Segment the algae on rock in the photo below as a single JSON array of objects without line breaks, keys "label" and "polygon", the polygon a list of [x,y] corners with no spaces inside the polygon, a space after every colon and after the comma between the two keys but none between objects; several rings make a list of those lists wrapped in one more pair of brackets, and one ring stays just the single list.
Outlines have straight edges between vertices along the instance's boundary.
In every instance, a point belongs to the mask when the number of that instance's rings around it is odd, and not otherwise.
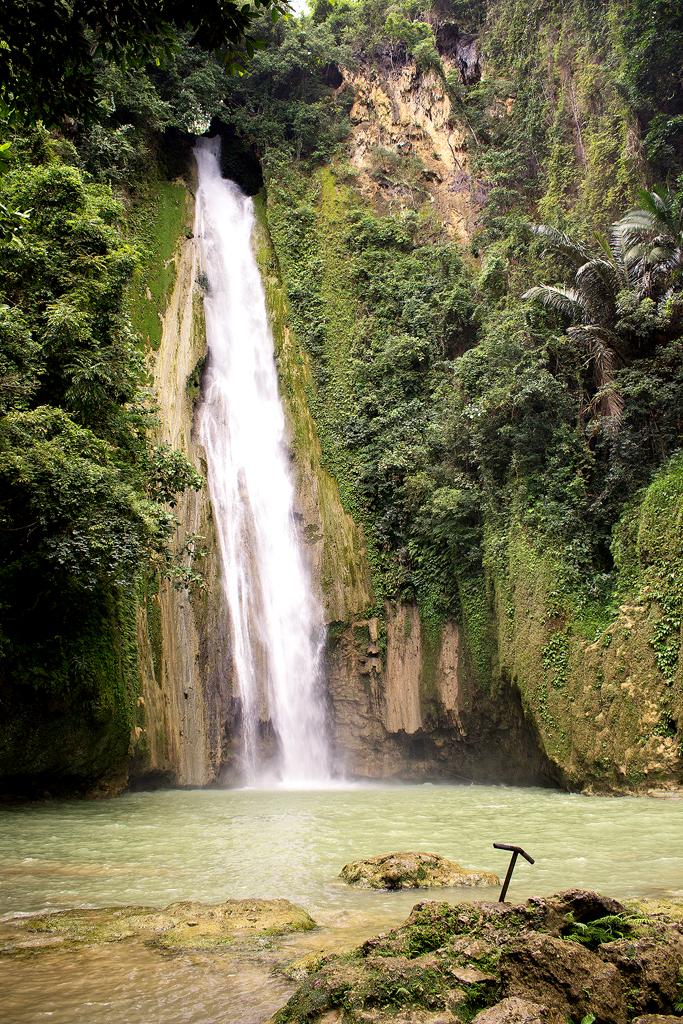
[{"label": "algae on rock", "polygon": [[500,879],[493,872],[464,868],[459,864],[437,854],[414,852],[388,854],[367,858],[347,864],[341,870],[340,877],[349,884],[365,888],[397,890],[402,889],[464,886],[469,887],[500,885]]},{"label": "algae on rock", "polygon": [[215,905],[191,901],[174,903],[162,909],[146,907],[107,907],[98,909],[65,911],[11,919],[4,922],[0,931],[0,955],[11,955],[51,949],[57,947],[75,949],[85,945],[95,945],[138,939],[161,951],[174,952],[197,950],[219,952],[226,947],[250,942],[255,939],[278,936],[313,929],[316,925],[306,911],[284,899],[262,900],[229,900]]}]

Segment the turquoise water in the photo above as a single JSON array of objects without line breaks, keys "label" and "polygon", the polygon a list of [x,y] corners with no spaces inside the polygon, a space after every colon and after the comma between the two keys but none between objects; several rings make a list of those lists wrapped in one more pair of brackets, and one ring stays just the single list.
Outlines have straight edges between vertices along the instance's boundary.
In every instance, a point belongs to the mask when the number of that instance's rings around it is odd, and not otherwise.
[{"label": "turquoise water", "polygon": [[[592,887],[618,897],[683,895],[683,799],[583,797],[545,790],[482,786],[436,786],[426,785],[303,791],[197,790],[130,794],[108,802],[60,802],[0,808],[0,915],[51,909],[133,903],[161,905],[180,899],[220,900],[242,897],[285,897],[306,907],[322,928],[288,941],[293,957],[308,949],[340,947],[401,921],[420,898],[460,899],[497,898],[497,889],[389,893],[351,889],[336,877],[344,863],[359,857],[397,850],[425,850],[442,854],[469,866],[505,873],[507,855],[491,848],[494,841],[522,844],[537,861],[533,866],[519,861],[509,896],[515,900],[572,886]],[[258,1024],[284,1001],[291,986],[264,965],[203,957],[167,957],[123,943],[76,954],[46,953],[21,962],[0,960],[0,988],[3,992],[3,1020],[16,1024],[43,1020],[63,1024],[87,1019],[88,1024],[181,1024]]]}]

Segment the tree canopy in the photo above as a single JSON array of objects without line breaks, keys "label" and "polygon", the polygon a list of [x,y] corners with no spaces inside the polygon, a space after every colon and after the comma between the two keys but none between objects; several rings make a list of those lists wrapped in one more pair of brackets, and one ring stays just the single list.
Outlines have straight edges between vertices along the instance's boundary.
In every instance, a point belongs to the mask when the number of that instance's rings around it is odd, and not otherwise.
[{"label": "tree canopy", "polygon": [[81,0],[9,0],[4,6],[0,34],[0,97],[8,108],[13,107],[51,123],[64,115],[75,116],[91,110],[97,101],[96,58],[103,56],[123,64],[149,61],[163,62],[177,45],[177,30],[189,30],[194,43],[208,50],[221,50],[228,63],[238,64],[251,55],[259,44],[252,31],[255,22],[265,10],[275,20],[289,10],[286,0],[254,0],[250,5],[236,0],[204,0],[190,4],[181,0],[107,0],[103,3]]}]

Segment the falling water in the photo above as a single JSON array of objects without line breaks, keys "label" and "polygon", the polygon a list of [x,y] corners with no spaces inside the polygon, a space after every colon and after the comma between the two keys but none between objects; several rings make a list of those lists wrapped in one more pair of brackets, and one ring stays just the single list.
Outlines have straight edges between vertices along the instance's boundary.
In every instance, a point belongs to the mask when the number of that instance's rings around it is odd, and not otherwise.
[{"label": "falling water", "polygon": [[283,783],[296,785],[322,782],[329,778],[330,764],[320,672],[324,627],[321,608],[314,596],[302,553],[293,512],[294,492],[289,470],[283,411],[278,392],[273,343],[266,312],[264,292],[252,248],[253,205],[236,184],[220,177],[220,139],[199,139],[195,149],[199,180],[196,230],[200,243],[202,271],[206,276],[205,314],[209,358],[200,419],[200,438],[207,453],[208,483],[220,547],[224,590],[229,612],[234,667],[241,700],[244,774],[248,784],[263,783],[266,768],[260,742],[260,723],[271,721],[278,744],[276,771]]}]

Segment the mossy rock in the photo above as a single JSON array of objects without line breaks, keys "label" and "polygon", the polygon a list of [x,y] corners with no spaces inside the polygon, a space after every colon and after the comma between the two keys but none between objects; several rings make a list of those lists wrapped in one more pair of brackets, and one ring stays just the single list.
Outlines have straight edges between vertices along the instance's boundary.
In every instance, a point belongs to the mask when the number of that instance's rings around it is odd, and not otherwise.
[{"label": "mossy rock", "polygon": [[242,940],[276,936],[314,929],[316,924],[306,911],[284,899],[276,900],[234,900],[210,908],[198,903],[182,903],[166,908],[176,916],[180,914],[182,918],[150,941],[155,947],[169,951],[219,949],[223,946]]},{"label": "mossy rock", "polygon": [[[536,898],[519,905],[484,902],[424,902],[417,905],[404,925],[365,943],[349,953],[326,958],[317,971],[305,977],[286,1005],[271,1018],[271,1024],[391,1024],[453,1024],[481,1019],[494,1024],[518,1024],[522,1020],[559,1024],[593,1015],[602,1024],[621,1024],[654,1006],[664,1014],[673,1012],[679,998],[679,968],[683,960],[683,935],[678,925],[662,917],[633,917],[619,902],[590,891],[570,890],[551,897]],[[605,939],[588,949],[579,926]],[[615,940],[605,927],[609,922],[622,937]]]},{"label": "mossy rock", "polygon": [[283,899],[271,900],[231,900],[214,905],[191,901],[172,904],[162,910],[146,907],[113,907],[90,910],[74,910],[15,919],[5,923],[0,934],[0,954],[7,955],[53,948],[70,948],[139,939],[156,948],[170,952],[188,950],[219,951],[227,946],[314,928],[315,923],[305,910]]},{"label": "mossy rock", "polygon": [[401,889],[466,886],[473,887],[500,885],[500,879],[493,872],[468,869],[437,854],[416,852],[398,852],[368,858],[347,864],[342,869],[340,877],[350,884],[365,888],[396,890]]},{"label": "mossy rock", "polygon": [[335,957],[333,953],[321,951],[314,951],[306,954],[286,963],[279,969],[279,973],[289,980],[299,982],[320,970],[324,964]]},{"label": "mossy rock", "polygon": [[683,899],[645,898],[628,901],[627,905],[630,910],[637,914],[639,913],[658,916],[662,915],[672,920],[683,922]]}]

